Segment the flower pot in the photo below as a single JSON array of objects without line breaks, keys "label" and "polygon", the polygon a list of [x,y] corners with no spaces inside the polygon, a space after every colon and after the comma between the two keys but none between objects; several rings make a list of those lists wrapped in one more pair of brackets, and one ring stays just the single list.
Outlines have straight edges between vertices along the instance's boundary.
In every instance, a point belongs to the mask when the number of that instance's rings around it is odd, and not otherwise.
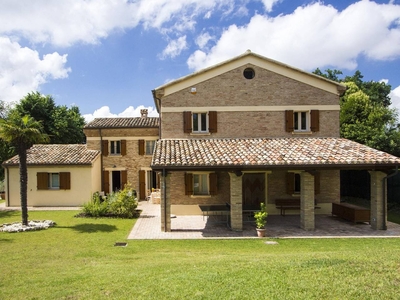
[{"label": "flower pot", "polygon": [[264,228],[256,228],[257,232],[257,236],[260,237],[265,237],[266,229]]}]

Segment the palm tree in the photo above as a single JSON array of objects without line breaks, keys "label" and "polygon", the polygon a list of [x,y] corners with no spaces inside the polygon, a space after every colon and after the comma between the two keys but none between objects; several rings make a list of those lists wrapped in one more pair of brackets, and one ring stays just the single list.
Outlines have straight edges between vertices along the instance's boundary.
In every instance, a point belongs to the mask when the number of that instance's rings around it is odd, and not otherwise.
[{"label": "palm tree", "polygon": [[27,193],[27,182],[28,178],[27,173],[27,150],[35,143],[47,142],[49,139],[48,135],[43,132],[42,124],[28,115],[22,116],[16,111],[12,110],[6,119],[0,119],[0,138],[14,146],[19,158],[20,182],[20,193],[22,217],[22,225],[28,225]]}]

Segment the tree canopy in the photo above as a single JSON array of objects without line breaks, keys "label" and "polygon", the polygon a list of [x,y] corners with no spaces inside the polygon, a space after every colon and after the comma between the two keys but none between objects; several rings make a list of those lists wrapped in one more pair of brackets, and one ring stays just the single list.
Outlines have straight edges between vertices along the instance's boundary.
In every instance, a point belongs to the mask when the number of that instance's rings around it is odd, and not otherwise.
[{"label": "tree canopy", "polygon": [[391,101],[390,96],[391,86],[383,82],[369,81],[363,82],[363,76],[360,71],[356,71],[353,76],[347,76],[342,79],[338,78],[343,73],[338,70],[326,70],[326,73],[322,73],[318,68],[313,72],[318,75],[334,81],[341,82],[347,86],[345,94],[341,96],[340,103],[341,107],[340,116],[340,136],[398,156],[400,155],[400,136],[398,120],[397,121],[398,114],[396,110],[389,108]]},{"label": "tree canopy", "polygon": [[[28,116],[41,123],[43,128],[43,132],[47,134],[49,138],[49,142],[53,144],[77,144],[85,142],[85,136],[83,132],[85,121],[76,105],[69,108],[64,105],[57,105],[52,97],[48,95],[46,96],[42,95],[38,92],[33,92],[27,94],[21,101],[12,108],[6,103],[0,100],[0,119],[6,120],[15,114],[21,116]],[[17,154],[17,148],[5,140],[0,140],[0,158],[1,162],[6,160]],[[0,174],[0,180],[4,180],[4,171],[1,167]]]},{"label": "tree canopy", "polygon": [[37,92],[28,93],[16,106],[15,108],[19,113],[21,115],[28,115],[38,121],[42,122],[44,130],[50,137],[50,143],[55,144],[70,144],[85,143],[85,136],[83,132],[83,128],[85,124],[85,119],[81,116],[78,106],[73,106],[68,108],[64,105],[56,105],[54,99],[49,95],[44,96]]}]

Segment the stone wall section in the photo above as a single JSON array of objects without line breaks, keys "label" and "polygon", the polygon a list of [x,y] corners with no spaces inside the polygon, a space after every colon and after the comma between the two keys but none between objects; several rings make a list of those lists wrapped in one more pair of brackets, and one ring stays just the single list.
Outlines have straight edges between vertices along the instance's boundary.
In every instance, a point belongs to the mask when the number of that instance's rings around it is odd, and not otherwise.
[{"label": "stone wall section", "polygon": [[[123,156],[119,154],[115,155],[110,154],[102,157],[103,161],[103,170],[113,171],[112,170],[118,171],[127,170],[127,179],[128,181],[136,191],[139,191],[139,170],[145,169],[149,170],[152,158],[152,155],[139,155],[139,139],[152,140],[158,139],[158,135],[159,133],[158,128],[121,128],[119,129],[101,129],[102,139],[110,141],[113,140],[121,140],[126,138],[126,155]],[[87,137],[96,137],[100,139],[96,140],[88,140],[87,143],[88,149],[101,150],[101,146],[100,133],[98,129],[84,129],[85,133]]]},{"label": "stone wall section", "polygon": [[218,112],[218,132],[210,134],[189,134],[183,132],[183,113],[179,112],[163,113],[161,118],[162,128],[162,138],[187,138],[191,139],[202,138],[271,138],[284,137],[288,138],[293,137],[340,137],[339,126],[339,111],[324,111],[320,110],[320,131],[304,134],[305,133],[298,134],[285,131],[285,111],[269,112],[256,111],[254,112]]}]

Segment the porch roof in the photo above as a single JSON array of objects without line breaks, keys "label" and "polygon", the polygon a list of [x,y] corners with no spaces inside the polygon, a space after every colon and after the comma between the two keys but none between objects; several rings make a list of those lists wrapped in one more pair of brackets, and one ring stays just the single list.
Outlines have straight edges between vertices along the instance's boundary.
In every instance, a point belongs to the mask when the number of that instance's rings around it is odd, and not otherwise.
[{"label": "porch roof", "polygon": [[357,169],[364,168],[375,169],[392,168],[400,164],[400,158],[349,140],[341,138],[238,138],[234,139],[162,139],[157,142],[151,165],[154,170],[169,169],[179,169],[183,170],[224,168],[229,169],[245,169],[278,168],[309,169],[334,168],[339,169],[352,168]]}]

